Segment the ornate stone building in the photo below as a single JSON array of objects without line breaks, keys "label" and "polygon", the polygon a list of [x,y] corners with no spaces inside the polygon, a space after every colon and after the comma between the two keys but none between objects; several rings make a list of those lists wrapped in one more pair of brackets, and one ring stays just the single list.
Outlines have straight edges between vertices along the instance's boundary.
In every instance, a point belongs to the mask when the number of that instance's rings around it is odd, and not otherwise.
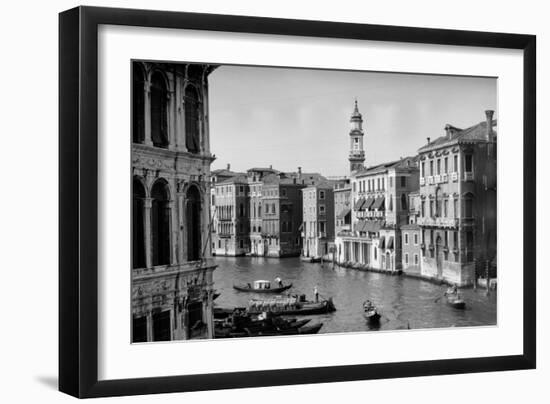
[{"label": "ornate stone building", "polygon": [[214,158],[209,148],[208,105],[208,76],[216,67],[202,64],[176,64],[141,62],[133,62],[132,165],[132,316],[132,342],[140,342],[200,338],[211,338],[213,334],[212,304],[213,286],[212,274],[215,267],[209,258],[210,196],[210,166]]},{"label": "ornate stone building", "polygon": [[434,140],[430,140],[419,149],[420,169],[420,213],[416,219],[422,234],[422,275],[461,285],[471,285],[477,276],[486,276],[487,272],[496,270],[496,173],[497,139],[494,127],[497,122],[493,118],[493,111],[486,111],[486,120],[463,130],[449,125],[445,127],[446,134]]}]

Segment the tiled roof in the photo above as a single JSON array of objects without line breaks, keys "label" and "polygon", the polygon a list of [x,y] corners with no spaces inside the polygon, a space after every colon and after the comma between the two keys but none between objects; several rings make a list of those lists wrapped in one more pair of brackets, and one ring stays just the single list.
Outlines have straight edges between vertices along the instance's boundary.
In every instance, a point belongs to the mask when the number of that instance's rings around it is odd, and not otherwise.
[{"label": "tiled roof", "polygon": [[238,175],[242,175],[245,173],[230,171],[232,170],[222,169],[211,170],[211,176],[219,176],[230,177]]},{"label": "tiled roof", "polygon": [[236,183],[242,183],[246,184],[247,182],[247,176],[244,174],[240,174],[216,183],[218,185]]},{"label": "tiled roof", "polygon": [[[465,129],[457,128],[450,126],[451,133],[450,137],[446,135],[440,137],[421,147],[418,151],[422,152],[462,142],[475,142],[486,141],[487,127],[486,120],[475,125]],[[493,120],[493,126],[496,126],[498,120]],[[492,133],[496,133],[494,129]]]},{"label": "tiled roof", "polygon": [[383,172],[390,168],[412,168],[416,166],[417,159],[415,155],[414,157],[408,156],[410,157],[405,157],[401,159],[368,167],[357,170],[354,174],[355,176]]},{"label": "tiled roof", "polygon": [[260,172],[264,172],[279,173],[279,171],[274,169],[270,167],[264,168],[266,167],[254,167],[249,169],[248,168],[247,172],[251,172],[253,171]]}]

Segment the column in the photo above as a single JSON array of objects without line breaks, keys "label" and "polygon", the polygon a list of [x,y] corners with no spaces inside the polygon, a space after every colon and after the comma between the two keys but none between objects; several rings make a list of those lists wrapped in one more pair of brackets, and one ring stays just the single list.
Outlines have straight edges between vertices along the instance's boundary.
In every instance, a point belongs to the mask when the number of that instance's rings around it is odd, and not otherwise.
[{"label": "column", "polygon": [[153,322],[152,316],[152,312],[150,311],[148,311],[146,315],[146,326],[147,340],[148,342],[152,342],[153,340],[153,326],[152,322]]},{"label": "column", "polygon": [[150,268],[153,266],[152,261],[152,227],[151,220],[152,202],[152,198],[144,198],[144,222],[145,252],[146,268]]},{"label": "column", "polygon": [[171,341],[175,339],[175,312],[173,308],[171,309],[170,310],[170,339]]},{"label": "column", "polygon": [[176,138],[176,110],[174,82],[172,79],[169,83],[169,85],[166,96],[167,111],[168,117],[167,115],[168,147],[169,150],[176,150],[177,141]]},{"label": "column", "polygon": [[209,286],[206,292],[207,294],[205,301],[203,301],[203,319],[206,324],[207,328],[207,333],[206,337],[210,339],[214,337],[214,328],[213,323],[212,308],[213,304],[212,302],[213,292]]},{"label": "column", "polygon": [[178,263],[177,255],[178,233],[177,219],[176,214],[176,210],[174,209],[175,205],[175,200],[171,199],[173,200],[168,201],[168,213],[170,220],[170,235],[171,235],[170,239],[171,251],[170,264],[174,265]]},{"label": "column", "polygon": [[186,122],[186,113],[185,90],[187,81],[185,79],[182,85],[182,91],[180,99],[181,110],[180,113],[180,139],[179,150],[183,151],[187,151],[187,145]]},{"label": "column", "polygon": [[151,138],[151,111],[150,100],[151,92],[150,87],[151,89],[151,83],[147,79],[144,83],[144,93],[145,91],[144,100],[144,144],[150,146],[154,145]]},{"label": "column", "polygon": [[184,211],[184,196],[182,192],[178,192],[176,198],[177,196],[177,207],[178,205],[177,214],[177,230],[176,232],[178,236],[177,238],[178,252],[177,256],[178,258],[178,262],[181,263],[185,262],[184,253],[184,217],[183,219]]}]

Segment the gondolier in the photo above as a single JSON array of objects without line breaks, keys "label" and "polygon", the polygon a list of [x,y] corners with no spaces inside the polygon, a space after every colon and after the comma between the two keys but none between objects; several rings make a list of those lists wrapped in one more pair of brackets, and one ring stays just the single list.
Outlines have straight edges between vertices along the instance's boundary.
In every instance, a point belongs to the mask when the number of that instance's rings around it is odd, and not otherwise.
[{"label": "gondolier", "polygon": [[315,302],[317,303],[319,300],[319,294],[317,285],[315,285],[314,290]]}]

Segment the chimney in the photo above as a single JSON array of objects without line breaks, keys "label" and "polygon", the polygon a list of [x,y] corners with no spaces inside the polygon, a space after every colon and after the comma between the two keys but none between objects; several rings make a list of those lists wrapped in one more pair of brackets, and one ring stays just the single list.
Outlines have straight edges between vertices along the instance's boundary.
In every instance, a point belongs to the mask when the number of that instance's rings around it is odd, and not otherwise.
[{"label": "chimney", "polygon": [[227,170],[230,171],[231,166],[228,162],[227,166]]},{"label": "chimney", "polygon": [[429,146],[430,142],[430,137],[427,137],[427,143]]},{"label": "chimney", "polygon": [[301,175],[302,173],[302,167],[298,167],[298,174]]},{"label": "chimney", "polygon": [[272,165],[270,165],[269,168],[272,169]]},{"label": "chimney", "polygon": [[452,126],[450,124],[446,124],[445,127],[446,135],[447,139],[450,139],[452,136],[453,131],[452,130]]},{"label": "chimney", "polygon": [[486,117],[486,124],[487,128],[486,133],[486,138],[487,142],[492,140],[493,129],[492,131],[493,123],[493,119],[494,111],[492,110],[487,110],[485,111]]}]

